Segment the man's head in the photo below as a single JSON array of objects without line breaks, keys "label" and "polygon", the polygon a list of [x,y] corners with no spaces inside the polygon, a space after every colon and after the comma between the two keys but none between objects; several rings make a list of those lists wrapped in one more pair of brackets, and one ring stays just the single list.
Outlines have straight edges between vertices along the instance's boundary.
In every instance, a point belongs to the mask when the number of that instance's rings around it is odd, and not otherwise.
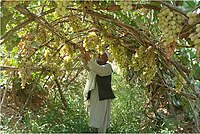
[{"label": "man's head", "polygon": [[109,53],[107,51],[102,54],[99,54],[98,57],[97,61],[99,65],[100,64],[101,65],[106,64],[107,60],[108,62],[109,57]]}]

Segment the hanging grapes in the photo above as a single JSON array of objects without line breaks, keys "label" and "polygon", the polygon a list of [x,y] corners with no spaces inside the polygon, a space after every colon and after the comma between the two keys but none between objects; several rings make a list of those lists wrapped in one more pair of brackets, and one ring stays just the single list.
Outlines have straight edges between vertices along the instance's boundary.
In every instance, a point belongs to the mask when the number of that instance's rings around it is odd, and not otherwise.
[{"label": "hanging grapes", "polygon": [[191,12],[187,13],[188,18],[189,16],[188,24],[191,25],[195,25],[194,32],[192,32],[189,36],[189,37],[194,44],[196,49],[196,54],[199,59],[200,57],[200,24],[197,24],[200,18],[200,14],[199,14],[195,12]]},{"label": "hanging grapes", "polygon": [[186,19],[183,15],[177,12],[171,10],[167,7],[163,7],[158,15],[159,21],[159,26],[162,33],[162,35],[164,47],[166,47],[172,43],[177,41],[184,24]]}]

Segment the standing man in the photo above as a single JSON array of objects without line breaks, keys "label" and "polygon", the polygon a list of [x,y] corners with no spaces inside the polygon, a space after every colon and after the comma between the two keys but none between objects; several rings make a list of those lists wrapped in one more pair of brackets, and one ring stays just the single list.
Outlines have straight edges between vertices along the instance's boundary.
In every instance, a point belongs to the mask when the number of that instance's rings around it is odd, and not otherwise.
[{"label": "standing man", "polygon": [[86,62],[89,69],[89,72],[87,80],[83,94],[88,107],[89,117],[89,125],[90,127],[95,129],[96,132],[101,133],[106,133],[107,128],[109,128],[110,122],[111,102],[111,100],[115,97],[111,88],[111,79],[112,69],[111,65],[107,62],[109,57],[109,53],[106,51],[105,53],[101,54],[100,53],[97,60],[91,58],[88,52],[82,53],[83,58]]}]

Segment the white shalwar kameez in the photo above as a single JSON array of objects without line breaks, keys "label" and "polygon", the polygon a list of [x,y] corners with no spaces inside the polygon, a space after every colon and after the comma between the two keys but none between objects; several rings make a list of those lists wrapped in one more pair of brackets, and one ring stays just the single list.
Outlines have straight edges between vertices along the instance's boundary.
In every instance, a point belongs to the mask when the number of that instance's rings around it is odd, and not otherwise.
[{"label": "white shalwar kameez", "polygon": [[88,107],[89,117],[89,126],[95,128],[97,128],[99,133],[106,133],[106,129],[109,128],[110,122],[111,103],[111,99],[108,99],[99,101],[98,87],[96,82],[95,79],[97,73],[100,76],[107,76],[112,74],[112,68],[110,64],[101,65],[97,64],[95,60],[93,59],[88,62],[88,66],[90,70],[83,94],[86,100],[87,93],[91,90],[91,94],[90,98],[87,103]]}]

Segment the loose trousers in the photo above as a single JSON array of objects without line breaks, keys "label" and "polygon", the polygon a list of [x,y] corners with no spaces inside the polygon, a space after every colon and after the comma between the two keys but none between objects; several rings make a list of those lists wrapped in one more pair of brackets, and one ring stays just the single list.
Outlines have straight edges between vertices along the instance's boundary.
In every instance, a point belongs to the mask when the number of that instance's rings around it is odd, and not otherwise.
[{"label": "loose trousers", "polygon": [[108,99],[100,101],[99,102],[98,87],[97,85],[94,91],[93,89],[91,92],[90,100],[89,113],[89,126],[95,128],[97,128],[99,133],[106,133],[107,128],[109,128],[110,122],[111,103],[111,99]]}]

